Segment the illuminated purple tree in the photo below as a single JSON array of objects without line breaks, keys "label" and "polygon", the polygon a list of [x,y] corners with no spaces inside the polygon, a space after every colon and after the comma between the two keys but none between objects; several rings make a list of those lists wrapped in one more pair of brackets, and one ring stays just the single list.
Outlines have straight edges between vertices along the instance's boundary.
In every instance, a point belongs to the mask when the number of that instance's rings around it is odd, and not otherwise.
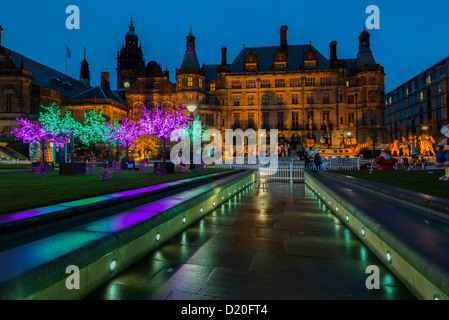
[{"label": "illuminated purple tree", "polygon": [[10,132],[16,136],[16,140],[21,140],[25,143],[33,143],[40,142],[42,146],[42,158],[45,162],[45,141],[49,140],[57,144],[62,145],[66,143],[67,136],[71,137],[69,133],[65,134],[60,133],[56,134],[46,129],[42,123],[33,123],[29,120],[24,118],[18,119],[16,118],[18,122],[16,127]]},{"label": "illuminated purple tree", "polygon": [[141,134],[155,135],[163,141],[163,162],[165,167],[166,156],[165,152],[165,148],[166,142],[170,137],[172,133],[184,128],[186,128],[190,120],[193,120],[189,116],[188,117],[182,109],[183,108],[179,108],[173,113],[169,111],[165,111],[156,107],[154,111],[148,111],[143,105],[141,109],[143,116],[139,120],[139,125],[142,131]]},{"label": "illuminated purple tree", "polygon": [[107,130],[110,130],[111,134],[107,141],[109,143],[115,141],[122,145],[126,148],[126,153],[127,161],[129,161],[129,146],[135,146],[134,140],[136,139],[139,134],[139,129],[136,122],[130,122],[128,117],[124,119],[122,119],[118,125],[112,125],[108,123],[106,124]]}]

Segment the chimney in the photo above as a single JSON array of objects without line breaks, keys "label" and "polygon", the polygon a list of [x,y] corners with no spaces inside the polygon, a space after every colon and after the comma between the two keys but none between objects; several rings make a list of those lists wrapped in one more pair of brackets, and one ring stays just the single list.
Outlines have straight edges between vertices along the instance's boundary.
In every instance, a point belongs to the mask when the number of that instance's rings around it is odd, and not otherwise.
[{"label": "chimney", "polygon": [[109,90],[110,90],[110,76],[109,72],[101,72],[101,85]]},{"label": "chimney", "polygon": [[287,49],[287,29],[288,29],[287,25],[282,25],[280,29],[280,45],[282,49]]},{"label": "chimney", "polygon": [[222,46],[221,50],[222,52],[222,60],[221,64],[224,65],[226,65],[227,64],[226,59],[226,54],[227,50],[226,46]]},{"label": "chimney", "polygon": [[337,60],[337,43],[336,41],[332,41],[330,44],[330,59],[331,63]]}]

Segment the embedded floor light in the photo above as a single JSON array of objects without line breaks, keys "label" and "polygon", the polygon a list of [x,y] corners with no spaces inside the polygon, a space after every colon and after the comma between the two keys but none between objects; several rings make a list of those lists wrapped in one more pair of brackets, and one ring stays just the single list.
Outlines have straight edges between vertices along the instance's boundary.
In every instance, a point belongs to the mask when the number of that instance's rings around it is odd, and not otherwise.
[{"label": "embedded floor light", "polygon": [[364,238],[365,236],[365,230],[362,226],[361,233]]},{"label": "embedded floor light", "polygon": [[387,250],[386,254],[386,258],[389,263],[393,262],[392,261],[392,258],[391,254],[389,250]]},{"label": "embedded floor light", "polygon": [[215,201],[213,201],[213,206],[215,206]]},{"label": "embedded floor light", "polygon": [[186,222],[186,217],[184,216],[182,220],[183,224],[187,223]]},{"label": "embedded floor light", "polygon": [[115,258],[113,258],[109,263],[108,267],[108,271],[111,273],[115,271],[117,267],[118,263],[117,259]]},{"label": "embedded floor light", "polygon": [[160,233],[158,232],[156,235],[155,239],[157,240],[155,241],[159,241],[161,237]]},{"label": "embedded floor light", "polygon": [[349,215],[346,215],[346,221],[349,222]]},{"label": "embedded floor light", "polygon": [[203,212],[203,208],[201,206],[200,210],[201,214]]},{"label": "embedded floor light", "polygon": [[434,300],[442,300],[442,298],[440,294],[436,293],[435,292],[433,299]]}]

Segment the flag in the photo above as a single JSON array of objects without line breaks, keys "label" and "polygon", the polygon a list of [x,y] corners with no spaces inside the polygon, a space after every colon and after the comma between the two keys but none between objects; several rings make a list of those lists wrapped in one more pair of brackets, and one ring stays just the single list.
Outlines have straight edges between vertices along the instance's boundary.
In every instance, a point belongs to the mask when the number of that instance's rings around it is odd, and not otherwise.
[{"label": "flag", "polygon": [[67,44],[66,45],[66,53],[69,58],[71,57],[71,53],[69,48]]}]

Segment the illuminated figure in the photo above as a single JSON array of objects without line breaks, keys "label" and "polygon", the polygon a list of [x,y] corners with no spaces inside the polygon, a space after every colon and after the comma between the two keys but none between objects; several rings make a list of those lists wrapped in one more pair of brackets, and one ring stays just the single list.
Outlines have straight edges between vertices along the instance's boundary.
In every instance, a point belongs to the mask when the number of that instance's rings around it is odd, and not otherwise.
[{"label": "illuminated figure", "polygon": [[402,141],[400,145],[400,147],[402,151],[402,155],[406,157],[410,156],[410,141],[408,140],[404,137],[402,137]]},{"label": "illuminated figure", "polygon": [[421,140],[421,153],[425,155],[426,157],[427,153],[430,157],[431,153],[434,157],[435,155],[435,154],[433,146],[435,143],[435,141],[432,136],[431,136],[427,134],[423,134]]},{"label": "illuminated figure", "polygon": [[382,155],[376,159],[376,163],[378,166],[378,170],[393,170],[394,168],[394,164],[395,164],[399,161],[391,156],[391,151],[387,149],[385,149],[381,151]]},{"label": "illuminated figure", "polygon": [[400,156],[399,143],[399,141],[398,140],[394,140],[393,144],[390,146],[391,150],[391,155],[393,155],[394,156],[397,152],[397,156]]}]

